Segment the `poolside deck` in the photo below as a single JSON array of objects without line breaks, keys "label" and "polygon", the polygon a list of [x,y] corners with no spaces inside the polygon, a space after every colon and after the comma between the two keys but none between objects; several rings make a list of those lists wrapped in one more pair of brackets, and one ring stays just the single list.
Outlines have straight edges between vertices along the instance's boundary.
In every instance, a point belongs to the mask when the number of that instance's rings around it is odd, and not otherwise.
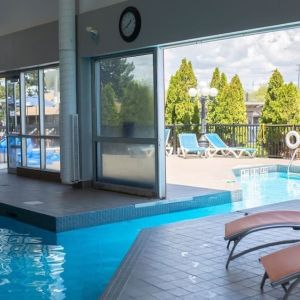
[{"label": "poolside deck", "polygon": [[[253,300],[257,299],[266,300],[282,299],[284,293],[282,287],[272,288],[268,282],[265,287],[264,293],[261,293],[259,286],[263,273],[263,269],[258,260],[259,257],[287,246],[277,246],[250,253],[231,262],[228,272],[225,268],[225,263],[228,256],[228,252],[224,238],[224,224],[229,221],[242,216],[244,212],[237,212],[228,214],[187,221],[145,230],[141,233],[117,272],[101,299],[106,300],[116,299],[121,300],[145,299],[149,300],[166,299],[197,300],[213,299],[218,300]],[[268,231],[258,232],[252,234],[241,243],[239,250],[262,243],[286,239],[286,237],[299,239],[300,235],[299,231],[294,231],[290,229],[273,229]],[[296,200],[246,211],[250,212],[267,210],[288,209],[300,210],[300,200]],[[297,288],[289,300],[300,299],[300,287]]]},{"label": "poolside deck", "polygon": [[[116,221],[128,218],[135,213],[135,207],[146,205],[152,201],[158,202],[158,199],[151,199],[124,194],[90,189],[82,190],[59,184],[31,179],[8,174],[1,168],[0,173],[0,213],[14,217],[26,222],[54,231],[62,231]],[[288,162],[283,160],[257,159],[244,159],[222,158],[203,159],[190,157],[186,159],[175,156],[167,157],[167,198],[170,202],[183,201],[194,197],[234,191],[239,189],[232,172],[232,168],[247,165],[284,164]],[[115,209],[120,209],[117,214]]]},{"label": "poolside deck", "polygon": [[[205,188],[226,190],[230,190],[230,191],[239,189],[239,186],[235,179],[234,175],[232,171],[235,168],[250,167],[256,165],[277,165],[275,164],[287,165],[290,161],[283,159],[257,158],[243,158],[239,159],[218,157],[205,159],[198,158],[194,156],[191,156],[185,159],[174,155],[167,158],[167,182],[169,185],[174,184],[180,185],[184,187],[190,187]],[[298,160],[293,163],[293,165],[300,166],[300,161]]]}]

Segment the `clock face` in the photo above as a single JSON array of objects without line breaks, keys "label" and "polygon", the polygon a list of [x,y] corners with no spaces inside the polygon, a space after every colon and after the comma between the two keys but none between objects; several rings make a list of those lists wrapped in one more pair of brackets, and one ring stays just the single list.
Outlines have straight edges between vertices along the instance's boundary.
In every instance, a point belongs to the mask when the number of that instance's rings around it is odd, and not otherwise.
[{"label": "clock face", "polygon": [[121,15],[119,23],[119,29],[121,37],[127,42],[130,42],[134,40],[138,35],[140,31],[141,25],[141,18],[139,13],[137,9],[133,7],[129,7],[125,9]]},{"label": "clock face", "polygon": [[123,17],[121,23],[122,30],[123,34],[127,37],[130,37],[133,33],[135,29],[136,25],[136,20],[135,16],[132,12],[128,11]]}]

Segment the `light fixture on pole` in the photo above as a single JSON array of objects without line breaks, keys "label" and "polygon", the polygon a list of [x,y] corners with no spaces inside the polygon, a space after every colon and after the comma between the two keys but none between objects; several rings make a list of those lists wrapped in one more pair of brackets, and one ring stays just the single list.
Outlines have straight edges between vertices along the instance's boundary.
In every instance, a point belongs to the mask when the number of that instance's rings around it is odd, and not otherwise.
[{"label": "light fixture on pole", "polygon": [[219,91],[215,88],[209,88],[206,83],[207,82],[200,82],[199,85],[199,89],[194,88],[190,88],[188,92],[189,96],[193,98],[197,97],[198,95],[199,102],[201,105],[201,115],[199,116],[201,121],[201,135],[199,141],[199,145],[202,147],[208,147],[208,142],[205,137],[206,131],[206,101],[208,100],[212,100],[217,96],[218,92]]}]

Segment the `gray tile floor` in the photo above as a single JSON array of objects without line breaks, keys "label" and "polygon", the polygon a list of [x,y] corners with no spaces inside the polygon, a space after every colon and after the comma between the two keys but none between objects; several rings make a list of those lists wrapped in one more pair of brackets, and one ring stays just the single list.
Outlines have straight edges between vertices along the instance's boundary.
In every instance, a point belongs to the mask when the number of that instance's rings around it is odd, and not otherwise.
[{"label": "gray tile floor", "polygon": [[[93,189],[77,189],[65,185],[27,178],[9,174],[4,171],[0,171],[0,202],[9,205],[56,217],[76,214],[80,213],[124,206],[152,201],[157,199],[152,199],[119,193]],[[168,198],[173,200],[215,193],[223,190],[210,189],[180,185],[168,185]]]},{"label": "gray tile floor", "polygon": [[[102,299],[109,300],[119,299],[123,300],[134,299],[150,300],[165,299],[201,300],[212,299],[220,300],[259,299],[269,300],[274,299],[282,299],[283,293],[282,288],[273,288],[267,283],[263,294],[258,287],[263,273],[262,267],[258,261],[258,257],[288,246],[284,245],[268,248],[248,254],[231,262],[228,272],[225,268],[225,264],[228,254],[223,236],[224,232],[224,224],[229,221],[242,216],[242,211],[225,215],[202,218],[196,220],[181,222],[144,231],[139,237],[113,279]],[[257,232],[247,237],[237,250],[242,250],[247,247],[262,243],[290,238],[300,238],[300,232],[289,229],[273,229],[267,231]],[[300,199],[247,211],[257,211],[281,209],[300,209]],[[294,293],[290,300],[300,299],[300,287]]]}]

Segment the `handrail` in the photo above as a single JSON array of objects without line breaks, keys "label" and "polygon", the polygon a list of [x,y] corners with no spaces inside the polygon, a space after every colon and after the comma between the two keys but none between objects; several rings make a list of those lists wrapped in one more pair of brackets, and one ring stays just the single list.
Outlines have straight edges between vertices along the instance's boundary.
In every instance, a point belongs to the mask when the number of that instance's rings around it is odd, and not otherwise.
[{"label": "handrail", "polygon": [[299,148],[296,148],[294,151],[292,156],[289,162],[289,164],[287,170],[288,175],[290,171],[290,169],[295,158],[297,153],[298,153]]}]

